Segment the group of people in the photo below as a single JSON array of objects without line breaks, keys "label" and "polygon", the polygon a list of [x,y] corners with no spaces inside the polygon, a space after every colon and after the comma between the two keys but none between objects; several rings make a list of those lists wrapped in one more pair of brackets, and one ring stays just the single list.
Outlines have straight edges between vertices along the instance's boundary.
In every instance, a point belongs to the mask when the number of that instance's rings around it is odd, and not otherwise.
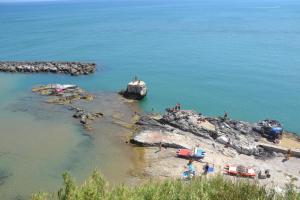
[{"label": "group of people", "polygon": [[182,110],[181,109],[181,104],[180,103],[176,103],[175,107],[171,108],[168,108],[165,110],[169,111],[174,112]]},{"label": "group of people", "polygon": [[[193,164],[193,160],[191,158],[187,164],[187,171],[185,173],[186,177],[190,179],[191,178],[193,178],[196,174],[196,170]],[[202,174],[207,175],[209,173],[215,172],[214,171],[214,165],[210,166],[212,165],[209,165],[209,163],[206,163],[203,169],[204,169],[204,173]]]}]

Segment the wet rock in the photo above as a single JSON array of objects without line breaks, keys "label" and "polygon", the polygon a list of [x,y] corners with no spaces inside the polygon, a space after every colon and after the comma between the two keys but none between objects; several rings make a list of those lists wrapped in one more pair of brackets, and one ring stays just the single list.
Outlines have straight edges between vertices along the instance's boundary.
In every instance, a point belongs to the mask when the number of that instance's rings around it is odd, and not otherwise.
[{"label": "wet rock", "polygon": [[89,112],[84,109],[74,105],[74,102],[79,101],[90,101],[94,100],[94,95],[90,94],[81,88],[75,85],[48,84],[50,85],[44,85],[33,88],[32,91],[41,95],[52,97],[46,101],[49,103],[63,105],[67,105],[68,110],[74,110],[73,118],[75,118],[79,120],[80,124],[82,124],[86,130],[92,130],[91,126],[89,126],[90,122],[94,120],[103,116],[103,113],[99,112]]},{"label": "wet rock", "polygon": [[92,129],[90,126],[86,126],[91,123],[89,122],[92,121],[103,116],[103,113],[100,112],[92,113],[86,111],[82,108],[74,107],[72,107],[69,109],[77,111],[73,114],[73,118],[79,119],[80,123],[84,125],[85,129],[89,130],[93,130]]},{"label": "wet rock", "polygon": [[54,84],[50,84],[46,85],[43,85],[35,87],[32,90],[33,92],[38,93],[42,95],[52,97],[47,100],[48,103],[59,104],[70,104],[77,100],[81,100],[80,99],[88,101],[92,101],[94,98],[94,96],[85,91],[81,88],[75,85],[69,85]]}]

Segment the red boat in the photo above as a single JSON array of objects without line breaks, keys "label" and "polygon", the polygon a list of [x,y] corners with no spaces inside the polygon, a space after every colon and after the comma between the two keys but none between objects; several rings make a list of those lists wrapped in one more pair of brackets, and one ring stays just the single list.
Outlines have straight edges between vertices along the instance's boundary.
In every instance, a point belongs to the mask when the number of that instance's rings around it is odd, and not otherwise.
[{"label": "red boat", "polygon": [[254,168],[252,167],[246,167],[242,165],[225,165],[224,169],[224,173],[231,175],[238,176],[247,177],[251,177],[251,178],[256,176],[256,173]]}]

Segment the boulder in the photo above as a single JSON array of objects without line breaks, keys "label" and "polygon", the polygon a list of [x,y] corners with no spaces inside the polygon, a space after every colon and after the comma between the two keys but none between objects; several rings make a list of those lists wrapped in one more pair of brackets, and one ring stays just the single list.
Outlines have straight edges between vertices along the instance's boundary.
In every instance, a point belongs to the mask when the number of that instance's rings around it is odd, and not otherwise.
[{"label": "boulder", "polygon": [[229,138],[225,137],[227,136],[221,135],[223,136],[219,136],[216,140],[216,142],[223,144],[227,144],[229,142]]},{"label": "boulder", "polygon": [[165,147],[178,148],[190,148],[194,146],[195,146],[194,141],[190,138],[186,136],[164,131],[148,130],[144,130],[146,131],[142,131],[135,135],[131,141],[131,143],[132,143],[144,146],[159,146],[160,144]]}]

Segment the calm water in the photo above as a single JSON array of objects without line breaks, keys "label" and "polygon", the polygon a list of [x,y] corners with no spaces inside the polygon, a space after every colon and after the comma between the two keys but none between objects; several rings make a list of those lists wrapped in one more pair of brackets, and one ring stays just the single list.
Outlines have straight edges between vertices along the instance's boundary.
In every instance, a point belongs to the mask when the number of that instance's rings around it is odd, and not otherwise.
[{"label": "calm water", "polygon": [[[113,1],[54,3],[0,4],[0,60],[77,60],[97,62],[101,70],[92,77],[77,78],[76,81],[94,90],[117,90],[124,86],[129,79],[136,75],[147,81],[150,91],[147,100],[142,103],[142,107],[148,110],[153,108],[160,111],[179,101],[187,108],[193,108],[207,114],[218,115],[229,110],[231,117],[254,121],[269,117],[280,119],[289,130],[300,132],[298,117],[300,106],[300,2],[296,0],[240,0],[162,1]],[[21,88],[34,82],[31,76],[21,77],[15,87]]]},{"label": "calm water", "polygon": [[[27,119],[19,113],[14,113],[4,107],[16,101],[35,84],[55,82],[73,83],[82,85],[92,91],[115,91],[125,86],[128,80],[137,75],[146,81],[150,89],[147,97],[141,104],[143,109],[161,111],[178,101],[186,108],[191,108],[210,115],[222,115],[225,110],[234,118],[253,121],[269,118],[275,118],[283,122],[287,129],[300,133],[299,117],[300,101],[300,2],[296,0],[208,0],[190,1],[166,0],[114,1],[37,3],[23,4],[0,4],[0,60],[68,60],[93,61],[98,63],[99,68],[96,74],[89,76],[77,77],[46,75],[20,75],[0,74],[1,120],[0,132],[11,134],[8,144],[19,138],[20,128],[10,129],[4,125],[8,119],[16,119],[29,124],[34,123],[34,119]],[[74,127],[70,122],[70,126],[57,126],[57,132],[65,132],[66,150],[57,148],[57,152],[66,151],[83,139],[74,136]],[[28,130],[31,136],[47,125],[39,124],[36,131]],[[22,144],[26,149],[31,141],[24,140]],[[62,155],[52,157],[57,163]],[[46,135],[44,139],[58,137]],[[5,162],[9,169],[12,164]],[[93,149],[94,153],[101,150]],[[43,169],[37,172],[44,173]]]}]

